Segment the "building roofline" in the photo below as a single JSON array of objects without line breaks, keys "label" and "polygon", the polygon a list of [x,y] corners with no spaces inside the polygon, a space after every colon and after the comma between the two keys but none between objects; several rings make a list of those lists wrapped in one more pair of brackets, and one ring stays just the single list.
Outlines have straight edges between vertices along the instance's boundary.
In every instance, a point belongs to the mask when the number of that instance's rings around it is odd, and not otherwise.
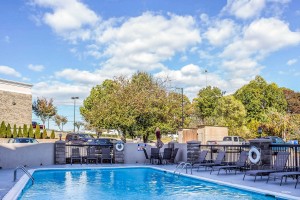
[{"label": "building roofline", "polygon": [[3,79],[0,79],[0,83],[2,83],[12,85],[16,85],[26,87],[30,87],[30,88],[34,85],[26,83],[25,83],[14,81],[7,80]]}]

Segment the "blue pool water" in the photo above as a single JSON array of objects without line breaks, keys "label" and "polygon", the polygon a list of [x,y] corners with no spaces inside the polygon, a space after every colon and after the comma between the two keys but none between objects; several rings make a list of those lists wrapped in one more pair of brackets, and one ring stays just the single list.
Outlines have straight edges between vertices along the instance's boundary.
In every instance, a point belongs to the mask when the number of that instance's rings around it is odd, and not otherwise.
[{"label": "blue pool water", "polygon": [[218,199],[226,200],[239,199],[250,199],[265,200],[274,198],[267,196],[210,183],[187,177],[175,175],[158,170],[147,168],[121,168],[117,169],[100,169],[78,170],[58,170],[36,171],[33,175],[35,179],[35,184],[31,186],[31,182],[28,182],[19,199],[29,200],[66,199],[76,200],[81,199],[94,200],[98,199],[113,200],[127,199],[132,200],[139,199],[143,200],[147,199],[156,200],[173,200]]}]

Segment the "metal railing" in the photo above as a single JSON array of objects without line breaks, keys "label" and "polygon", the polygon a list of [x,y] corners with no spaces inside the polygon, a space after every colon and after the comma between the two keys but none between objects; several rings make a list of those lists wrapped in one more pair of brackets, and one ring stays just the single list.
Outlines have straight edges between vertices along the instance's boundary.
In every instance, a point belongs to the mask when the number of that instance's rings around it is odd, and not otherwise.
[{"label": "metal railing", "polygon": [[16,181],[17,177],[17,170],[20,169],[31,179],[32,183],[33,186],[34,182],[34,178],[33,177],[26,168],[22,166],[18,166],[14,171],[14,183]]}]

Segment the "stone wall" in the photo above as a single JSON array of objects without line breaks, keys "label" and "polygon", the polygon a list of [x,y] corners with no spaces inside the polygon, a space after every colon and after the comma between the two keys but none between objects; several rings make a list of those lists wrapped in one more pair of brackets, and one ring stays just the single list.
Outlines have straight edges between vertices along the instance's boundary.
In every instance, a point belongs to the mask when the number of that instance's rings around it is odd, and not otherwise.
[{"label": "stone wall", "polygon": [[13,92],[5,91],[0,90],[0,123],[5,120],[6,126],[9,122],[12,128],[15,123],[17,127],[22,126],[22,128],[24,124],[30,125],[32,120],[32,95],[28,94],[17,93]]}]

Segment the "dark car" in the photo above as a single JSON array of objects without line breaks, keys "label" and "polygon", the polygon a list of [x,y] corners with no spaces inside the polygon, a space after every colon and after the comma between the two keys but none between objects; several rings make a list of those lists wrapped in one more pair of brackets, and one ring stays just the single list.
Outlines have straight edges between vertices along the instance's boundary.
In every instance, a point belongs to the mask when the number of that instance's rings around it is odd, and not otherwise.
[{"label": "dark car", "polygon": [[[287,144],[285,145],[290,145],[290,144],[285,142],[282,138],[275,136],[266,136],[261,138],[262,139],[269,139],[271,140],[271,144],[274,145],[282,145]],[[286,147],[279,146],[277,147],[272,147],[272,151],[275,153],[277,153],[279,151],[287,151],[288,149],[288,147],[284,146]]]},{"label": "dark car", "polygon": [[34,129],[38,126],[41,128],[39,129],[44,129],[45,128],[44,125],[40,125],[40,124],[34,121],[32,121],[32,126]]},{"label": "dark car", "polygon": [[68,133],[66,136],[65,142],[69,142],[73,144],[82,144],[90,142],[95,138],[92,135],[83,133]]},{"label": "dark car", "polygon": [[96,138],[98,139],[94,139],[90,142],[87,143],[91,145],[96,145],[109,147],[113,147],[113,144],[117,142],[117,140],[116,139],[106,138]]},{"label": "dark car", "polygon": [[38,143],[38,141],[36,139],[32,138],[10,138],[8,141],[8,143]]}]

